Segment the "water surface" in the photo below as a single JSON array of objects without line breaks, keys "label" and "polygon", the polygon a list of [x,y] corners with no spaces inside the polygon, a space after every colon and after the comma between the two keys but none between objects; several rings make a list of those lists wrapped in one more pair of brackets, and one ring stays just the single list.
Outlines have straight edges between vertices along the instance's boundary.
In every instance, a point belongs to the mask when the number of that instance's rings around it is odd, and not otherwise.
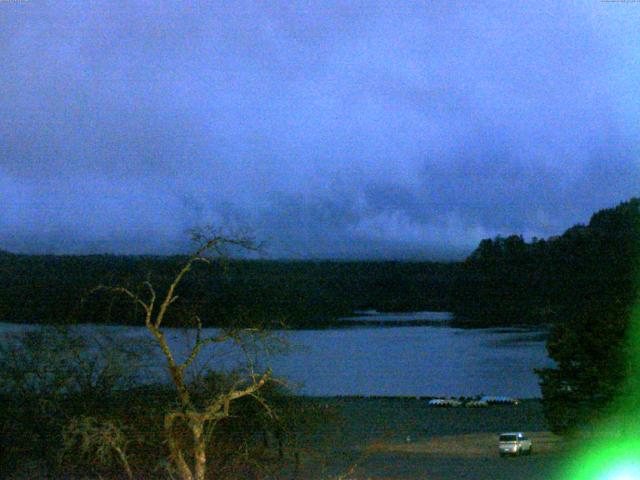
[{"label": "water surface", "polygon": [[[258,354],[256,369],[269,364],[276,375],[282,377],[300,394],[319,396],[348,395],[419,396],[503,395],[525,398],[540,397],[539,380],[532,369],[553,365],[545,350],[545,331],[520,328],[469,329],[455,328],[447,324],[450,314],[444,312],[416,312],[409,314],[379,314],[369,312],[354,318],[376,319],[382,322],[417,322],[415,327],[405,323],[383,328],[365,325],[358,328],[345,328],[275,332],[274,336],[288,344],[288,353]],[[228,344],[204,348],[197,369],[209,367],[231,369],[245,363],[240,351]],[[123,342],[134,342],[149,335],[143,327],[81,325],[77,327],[88,337],[102,330],[121,337]],[[167,330],[167,338],[178,359],[186,359],[195,336],[192,330]],[[155,381],[168,378],[162,368],[149,368],[142,377],[142,381]],[[0,333],[38,327],[0,323]],[[154,349],[159,365],[164,365],[160,350]],[[204,329],[204,335],[217,335],[218,329]],[[426,320],[435,322],[427,325],[419,323]]]}]

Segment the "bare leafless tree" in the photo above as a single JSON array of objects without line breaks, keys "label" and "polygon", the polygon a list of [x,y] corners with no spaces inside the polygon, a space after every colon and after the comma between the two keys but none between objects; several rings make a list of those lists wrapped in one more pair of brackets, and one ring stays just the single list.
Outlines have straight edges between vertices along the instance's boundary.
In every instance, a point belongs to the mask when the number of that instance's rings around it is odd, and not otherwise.
[{"label": "bare leafless tree", "polygon": [[[163,323],[169,310],[178,298],[177,290],[186,275],[199,263],[210,263],[215,259],[224,259],[235,249],[251,252],[257,251],[259,247],[251,237],[244,235],[229,236],[210,230],[206,232],[199,231],[194,234],[194,239],[198,244],[198,249],[184,263],[164,293],[158,294],[150,281],[144,282],[141,294],[127,288],[100,285],[93,290],[104,290],[129,297],[133,303],[142,309],[146,328],[161,350],[176,393],[178,408],[164,415],[164,429],[170,452],[170,460],[182,480],[204,480],[207,469],[207,445],[211,436],[207,434],[216,424],[230,415],[230,404],[241,398],[251,396],[262,402],[257,392],[271,379],[271,370],[260,373],[255,373],[252,364],[247,375],[231,384],[227,389],[216,394],[203,405],[193,401],[186,374],[206,345],[232,341],[241,344],[246,334],[258,333],[256,329],[244,328],[221,329],[215,336],[203,336],[202,323],[198,316],[194,316],[197,332],[188,354],[182,362],[178,361],[166,338]],[[180,442],[175,431],[178,423],[186,426],[192,438],[192,445],[186,446]]]}]

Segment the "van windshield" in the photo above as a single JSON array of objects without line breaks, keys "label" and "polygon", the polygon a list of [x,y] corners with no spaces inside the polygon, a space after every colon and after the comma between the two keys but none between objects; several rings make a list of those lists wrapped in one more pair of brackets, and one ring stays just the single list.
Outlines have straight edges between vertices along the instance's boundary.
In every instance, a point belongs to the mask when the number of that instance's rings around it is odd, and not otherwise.
[{"label": "van windshield", "polygon": [[516,435],[500,435],[499,440],[503,442],[513,442],[517,441],[517,439]]}]

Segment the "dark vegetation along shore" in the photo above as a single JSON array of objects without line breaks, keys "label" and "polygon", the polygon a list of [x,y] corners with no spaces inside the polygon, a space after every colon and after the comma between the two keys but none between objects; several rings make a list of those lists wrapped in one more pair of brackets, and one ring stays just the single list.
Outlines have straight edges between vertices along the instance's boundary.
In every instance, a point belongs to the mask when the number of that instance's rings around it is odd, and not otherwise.
[{"label": "dark vegetation along shore", "polygon": [[[280,421],[272,421],[249,401],[236,405],[233,418],[219,425],[213,437],[215,448],[210,456],[217,473],[214,478],[234,479],[329,480],[357,478],[423,479],[428,472],[428,478],[449,479],[467,478],[496,480],[514,478],[547,479],[562,459],[563,449],[559,438],[549,435],[539,401],[526,401],[516,406],[493,406],[482,409],[428,407],[427,399],[405,398],[322,398],[281,396],[274,389],[264,395],[280,415]],[[64,441],[56,445],[48,435],[55,433],[55,425],[46,424],[38,437],[30,430],[11,432],[17,439],[3,465],[5,477],[18,480],[44,478],[47,472],[62,472],[59,478],[126,478],[117,459],[110,451],[102,461],[96,460],[98,451],[90,443],[91,424],[73,424],[74,430],[65,429]],[[65,410],[67,414],[95,414],[123,419],[118,425],[127,437],[125,454],[136,479],[166,478],[161,440],[163,433],[157,425],[166,403],[171,403],[171,393],[155,388],[138,389],[135,396],[113,395],[87,404],[87,399],[71,399]],[[535,439],[537,450],[531,457],[500,459],[497,452],[497,433],[516,429],[527,431]],[[80,454],[83,440],[87,448]],[[39,455],[34,455],[33,448],[39,449]]]}]

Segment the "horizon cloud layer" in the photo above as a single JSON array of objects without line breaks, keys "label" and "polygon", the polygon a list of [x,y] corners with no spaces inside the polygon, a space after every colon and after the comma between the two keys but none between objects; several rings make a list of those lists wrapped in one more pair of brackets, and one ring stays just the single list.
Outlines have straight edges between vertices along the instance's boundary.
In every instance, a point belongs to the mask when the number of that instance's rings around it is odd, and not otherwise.
[{"label": "horizon cloud layer", "polygon": [[125,4],[58,2],[8,2],[0,4],[0,197],[0,249],[34,253],[172,253],[189,249],[187,229],[202,224],[248,227],[268,243],[270,256],[281,258],[463,258],[482,238],[513,234],[547,237],[588,219],[593,212],[638,195],[640,112],[640,5],[630,3],[541,1],[534,4],[502,0],[470,4],[408,2],[391,7],[387,2],[284,2],[185,3],[136,1]]}]

